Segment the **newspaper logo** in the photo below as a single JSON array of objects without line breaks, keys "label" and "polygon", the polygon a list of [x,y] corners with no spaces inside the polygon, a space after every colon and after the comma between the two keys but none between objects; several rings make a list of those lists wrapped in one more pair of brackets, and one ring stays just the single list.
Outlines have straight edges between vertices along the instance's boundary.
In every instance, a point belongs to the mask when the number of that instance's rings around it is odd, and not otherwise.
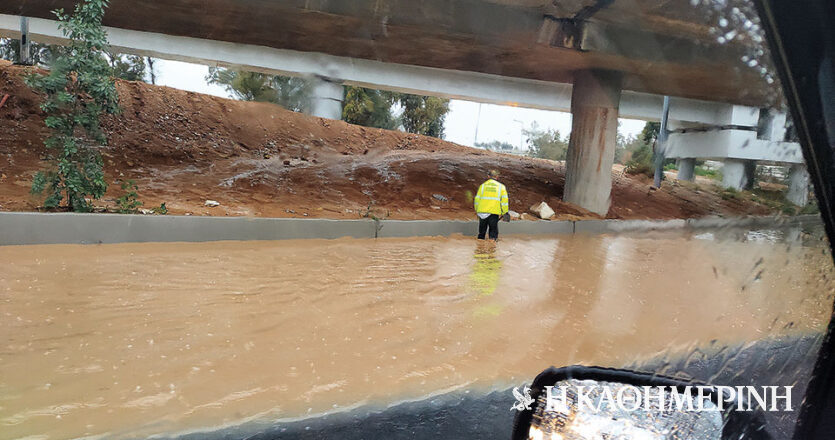
[{"label": "newspaper logo", "polygon": [[531,388],[525,385],[522,392],[519,391],[518,387],[513,388],[512,392],[517,401],[511,408],[511,412],[513,410],[521,411],[526,410],[531,410],[531,405],[534,401],[530,394]]}]

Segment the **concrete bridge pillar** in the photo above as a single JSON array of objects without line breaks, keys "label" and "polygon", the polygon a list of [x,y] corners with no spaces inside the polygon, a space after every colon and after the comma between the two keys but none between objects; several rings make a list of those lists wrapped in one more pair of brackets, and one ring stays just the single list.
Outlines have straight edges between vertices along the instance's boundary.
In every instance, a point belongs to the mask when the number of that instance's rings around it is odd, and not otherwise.
[{"label": "concrete bridge pillar", "polygon": [[746,189],[751,187],[753,183],[754,171],[756,166],[756,162],[751,160],[731,159],[725,159],[722,167],[723,177],[722,185],[727,188],[738,190]]},{"label": "concrete bridge pillar", "polygon": [[789,177],[789,186],[786,195],[787,200],[788,200],[795,205],[802,207],[808,204],[809,184],[809,174],[804,164],[794,164],[790,166]]},{"label": "concrete bridge pillar", "polygon": [[343,82],[320,76],[316,76],[313,81],[312,99],[311,106],[311,115],[324,118],[339,120],[342,118],[342,104],[344,97]]},{"label": "concrete bridge pillar", "polygon": [[695,162],[696,162],[695,158],[683,158],[678,160],[678,165],[677,180],[690,181],[694,181]]},{"label": "concrete bridge pillar", "polygon": [[21,35],[20,40],[20,53],[18,62],[22,65],[32,65],[32,59],[31,44],[29,32],[29,19],[26,17],[21,17],[20,22],[20,31]]},{"label": "concrete bridge pillar", "polygon": [[571,101],[572,127],[566,161],[566,176],[563,200],[604,216],[609,211],[612,181],[611,174],[615,151],[622,77],[620,73],[607,71],[589,71],[575,72]]}]

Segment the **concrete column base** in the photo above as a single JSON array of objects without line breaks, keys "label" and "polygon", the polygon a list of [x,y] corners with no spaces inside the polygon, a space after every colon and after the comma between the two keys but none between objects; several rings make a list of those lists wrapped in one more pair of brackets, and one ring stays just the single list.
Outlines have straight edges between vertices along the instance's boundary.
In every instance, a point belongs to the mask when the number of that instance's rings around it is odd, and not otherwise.
[{"label": "concrete column base", "polygon": [[605,216],[608,212],[611,200],[611,171],[614,160],[622,79],[620,73],[603,71],[580,71],[575,74],[571,101],[572,127],[566,161],[566,176],[563,199],[597,214]]},{"label": "concrete column base", "polygon": [[693,181],[695,177],[694,173],[696,160],[693,158],[684,158],[678,160],[678,165],[677,180],[689,181]]},{"label": "concrete column base", "polygon": [[731,188],[737,190],[745,189],[749,184],[753,176],[750,175],[751,169],[750,160],[730,159],[726,159],[722,168],[723,176],[722,185],[727,188]]},{"label": "concrete column base", "polygon": [[802,207],[808,205],[809,185],[810,176],[804,164],[794,164],[790,166],[789,179],[789,184],[786,196],[787,200],[788,200],[795,205]]},{"label": "concrete column base", "polygon": [[311,115],[319,117],[338,120],[342,120],[342,104],[344,97],[344,92],[342,82],[318,76],[313,80],[313,86],[311,108]]}]

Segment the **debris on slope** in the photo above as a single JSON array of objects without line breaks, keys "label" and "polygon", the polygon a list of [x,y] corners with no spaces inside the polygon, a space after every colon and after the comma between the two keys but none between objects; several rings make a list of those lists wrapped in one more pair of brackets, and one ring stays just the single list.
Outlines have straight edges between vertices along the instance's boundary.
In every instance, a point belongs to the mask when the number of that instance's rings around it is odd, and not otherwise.
[{"label": "debris on slope", "polygon": [[[473,219],[472,196],[488,169],[498,169],[509,192],[511,209],[522,212],[535,203],[544,202],[556,211],[556,220],[600,217],[561,200],[565,173],[563,163],[489,152],[404,132],[369,128],[295,113],[267,103],[242,102],[135,82],[117,81],[122,113],[103,120],[110,144],[102,150],[108,180],[131,179],[137,182],[139,197],[149,207],[165,202],[170,214],[288,217],[359,218],[371,206],[395,219]],[[28,194],[33,173],[43,165],[45,129],[38,96],[23,84],[22,76],[29,68],[0,63],[0,96],[9,95],[0,112],[0,170],[5,177],[0,180],[0,210],[28,211],[37,209],[41,201]],[[677,218],[721,214],[767,214],[769,209],[746,200],[724,200],[712,192],[665,184],[661,191],[649,192],[643,182],[614,172],[610,218]],[[108,193],[96,204],[114,206],[120,186],[111,184]],[[220,204],[214,208],[205,207],[206,199]]]}]

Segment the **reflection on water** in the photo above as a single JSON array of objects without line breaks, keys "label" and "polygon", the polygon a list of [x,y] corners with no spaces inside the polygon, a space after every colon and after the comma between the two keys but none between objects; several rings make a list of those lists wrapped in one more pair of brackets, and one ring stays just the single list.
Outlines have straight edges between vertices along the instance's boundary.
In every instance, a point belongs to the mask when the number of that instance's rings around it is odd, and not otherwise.
[{"label": "reflection on water", "polygon": [[501,260],[496,258],[496,248],[497,244],[494,242],[478,242],[473,256],[473,267],[470,276],[470,283],[474,290],[480,295],[492,295],[498,286],[502,264]]},{"label": "reflection on water", "polygon": [[497,244],[462,238],[134,244],[87,246],[64,245],[0,247],[0,298],[2,305],[0,372],[0,437],[67,438],[87,435],[114,438],[137,437],[257,419],[295,418],[366,404],[383,405],[463,387],[494,388],[532,377],[545,366],[578,363],[621,365],[668,350],[719,341],[719,345],[783,335],[822,332],[831,304],[831,287],[822,281],[832,265],[820,242],[804,245],[764,240],[693,239],[668,234],[653,236],[573,236],[538,238],[505,238]]}]

